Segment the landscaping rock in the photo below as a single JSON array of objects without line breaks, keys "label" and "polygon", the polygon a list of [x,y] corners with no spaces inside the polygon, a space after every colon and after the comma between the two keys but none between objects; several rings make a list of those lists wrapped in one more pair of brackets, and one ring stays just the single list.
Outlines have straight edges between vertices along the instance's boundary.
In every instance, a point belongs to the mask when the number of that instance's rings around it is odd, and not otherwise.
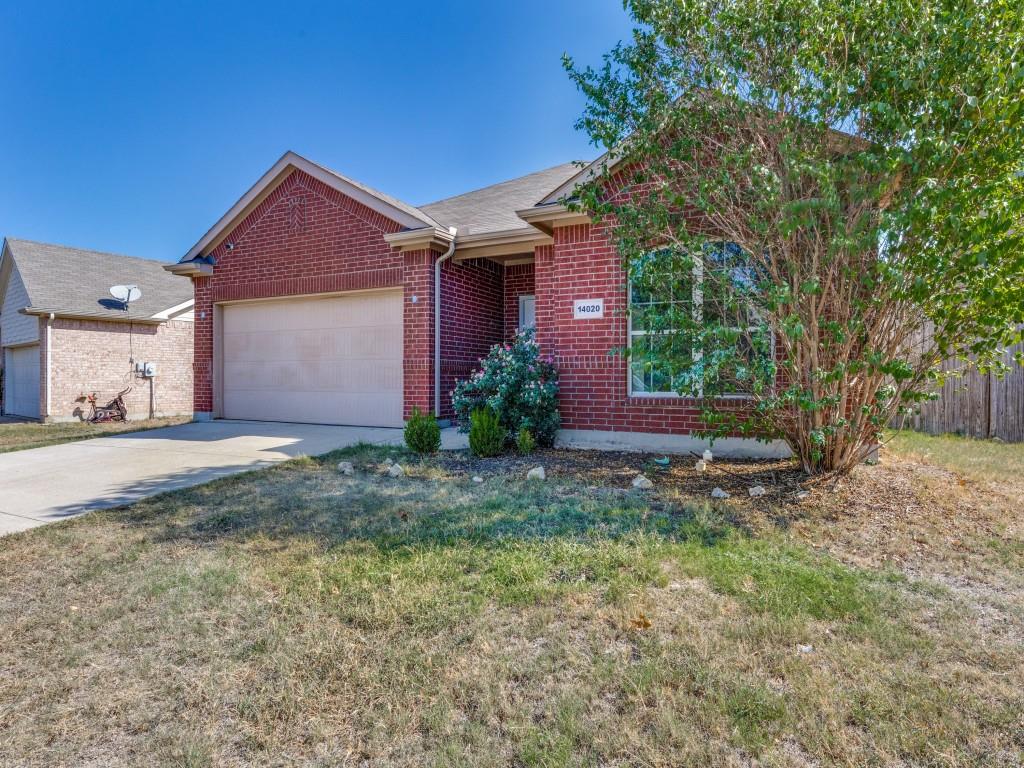
[{"label": "landscaping rock", "polygon": [[352,462],[342,461],[337,464],[337,469],[341,474],[346,475],[353,475],[355,470]]},{"label": "landscaping rock", "polygon": [[711,493],[711,497],[717,499],[726,499],[730,498],[730,494],[719,487],[715,487]]},{"label": "landscaping rock", "polygon": [[695,464],[695,470],[699,472],[704,472],[707,468],[707,463],[703,460],[698,460]]},{"label": "landscaping rock", "polygon": [[704,449],[702,458],[706,462],[711,462],[713,459],[713,452],[709,449]]},{"label": "landscaping rock", "polygon": [[387,471],[388,476],[393,478],[397,478],[404,477],[406,473],[404,469],[401,465],[396,463],[392,463],[389,467]]},{"label": "landscaping rock", "polygon": [[526,476],[528,480],[535,480],[544,481],[546,478],[545,470],[543,466],[538,466],[529,470]]},{"label": "landscaping rock", "polygon": [[478,476],[474,476],[473,478],[472,476],[472,482],[477,483],[483,483],[484,481],[482,477]]},{"label": "landscaping rock", "polygon": [[642,490],[648,490],[653,488],[654,486],[653,482],[643,474],[638,474],[632,481],[632,485],[635,489]]},{"label": "landscaping rock", "polygon": [[749,488],[748,491],[749,496],[753,498],[764,496],[767,490],[761,485],[756,485]]}]

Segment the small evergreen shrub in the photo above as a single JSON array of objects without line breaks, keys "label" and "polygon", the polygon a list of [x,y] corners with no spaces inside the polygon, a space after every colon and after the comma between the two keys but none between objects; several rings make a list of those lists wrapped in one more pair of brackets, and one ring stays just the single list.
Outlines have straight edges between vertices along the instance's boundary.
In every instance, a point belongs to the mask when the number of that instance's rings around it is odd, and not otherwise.
[{"label": "small evergreen shrub", "polygon": [[431,454],[436,452],[440,449],[441,443],[440,427],[432,414],[422,414],[418,408],[414,408],[404,430],[404,437],[406,445],[413,451],[420,454]]},{"label": "small evergreen shrub", "polygon": [[542,357],[532,329],[518,333],[513,342],[493,346],[477,372],[457,385],[452,400],[460,428],[464,431],[470,428],[471,413],[488,406],[497,415],[504,430],[506,443],[514,440],[521,429],[526,428],[539,446],[548,447],[553,445],[560,423],[557,405],[558,380],[556,370],[550,357]]},{"label": "small evergreen shrub", "polygon": [[471,452],[475,455],[481,457],[489,457],[499,455],[503,450],[507,441],[507,434],[496,413],[488,407],[477,408],[470,416],[469,443]]},{"label": "small evergreen shrub", "polygon": [[517,451],[524,455],[532,453],[536,449],[537,445],[536,441],[531,432],[525,427],[521,427],[517,435],[516,440]]}]

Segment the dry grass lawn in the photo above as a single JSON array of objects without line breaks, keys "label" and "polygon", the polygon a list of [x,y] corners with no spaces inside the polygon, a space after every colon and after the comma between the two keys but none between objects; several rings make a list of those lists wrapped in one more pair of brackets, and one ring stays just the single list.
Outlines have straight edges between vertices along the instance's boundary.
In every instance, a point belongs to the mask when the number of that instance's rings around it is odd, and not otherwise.
[{"label": "dry grass lawn", "polygon": [[170,417],[148,420],[138,420],[93,424],[85,422],[73,422],[46,424],[35,422],[14,422],[0,423],[0,453],[35,448],[116,434],[141,431],[184,423],[190,421],[190,417]]},{"label": "dry grass lawn", "polygon": [[[216,765],[407,766],[1020,766],[1024,745],[1024,447],[899,434],[877,465],[797,502],[800,479],[786,463],[716,464],[702,477],[681,459],[662,472],[646,456],[561,452],[532,457],[550,468],[547,483],[524,483],[524,459],[477,462],[456,454],[421,461],[365,446],[319,459],[304,459],[14,536],[0,542],[0,764],[6,766]],[[394,480],[381,474],[388,454],[408,464],[410,477]],[[632,492],[628,480],[645,467],[657,484],[653,492]],[[732,500],[711,505],[706,492],[715,484],[734,492]],[[342,457],[358,466],[351,478],[334,469]],[[769,488],[763,499],[745,497],[753,481]]]}]

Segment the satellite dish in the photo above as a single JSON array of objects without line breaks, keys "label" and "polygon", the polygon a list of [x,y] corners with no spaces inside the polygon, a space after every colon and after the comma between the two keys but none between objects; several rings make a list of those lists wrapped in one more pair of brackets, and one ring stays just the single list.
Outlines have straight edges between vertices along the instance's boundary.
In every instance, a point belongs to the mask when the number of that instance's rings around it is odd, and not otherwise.
[{"label": "satellite dish", "polygon": [[131,285],[115,285],[108,290],[112,296],[126,305],[141,298],[141,291],[137,286]]}]

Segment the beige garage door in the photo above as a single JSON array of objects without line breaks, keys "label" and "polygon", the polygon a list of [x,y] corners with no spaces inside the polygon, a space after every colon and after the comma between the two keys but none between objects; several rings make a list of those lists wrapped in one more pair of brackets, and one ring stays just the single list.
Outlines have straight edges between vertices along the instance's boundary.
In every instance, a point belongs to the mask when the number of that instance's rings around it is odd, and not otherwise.
[{"label": "beige garage door", "polygon": [[222,316],[222,414],[225,418],[369,426],[402,426],[403,393],[403,302],[401,290],[350,294],[343,296],[266,301],[224,306]]}]

